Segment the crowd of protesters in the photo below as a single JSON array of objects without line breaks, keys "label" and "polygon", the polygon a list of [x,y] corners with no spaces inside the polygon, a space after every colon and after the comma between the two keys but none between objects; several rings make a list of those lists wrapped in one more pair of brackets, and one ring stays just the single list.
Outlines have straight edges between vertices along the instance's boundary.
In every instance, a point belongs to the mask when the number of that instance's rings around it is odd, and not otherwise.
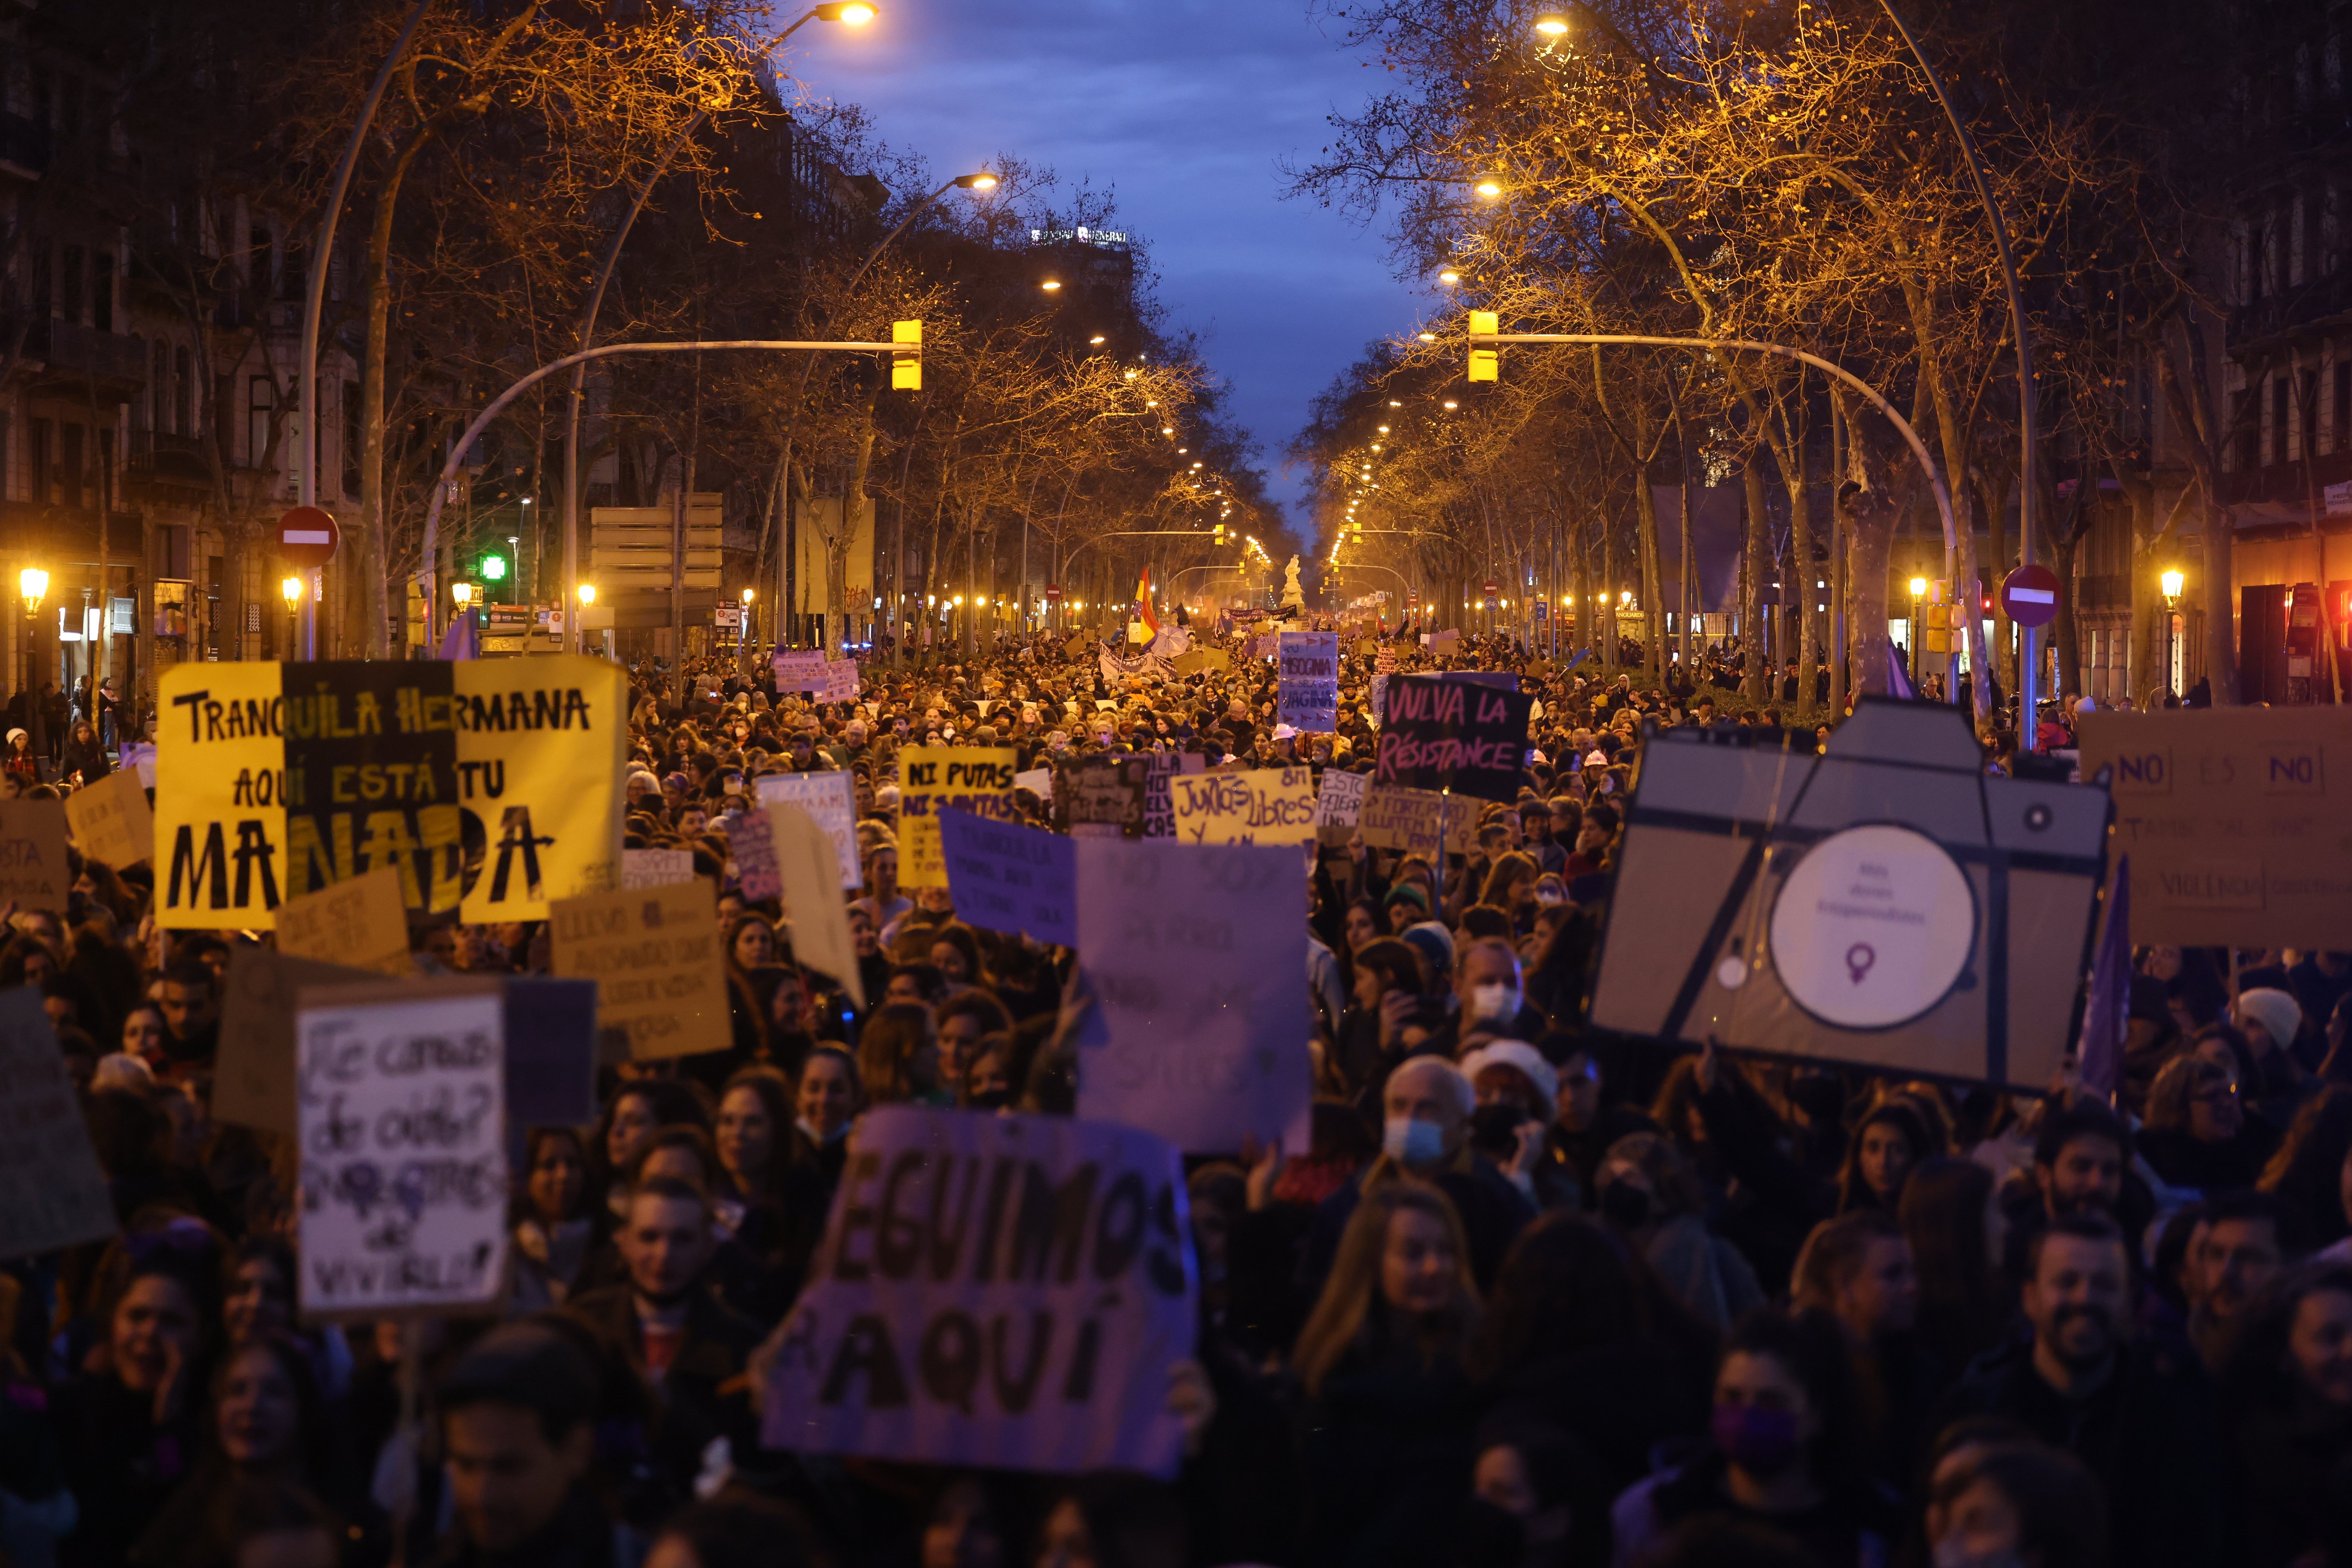
[{"label": "crowd of protesters", "polygon": [[[2026,1097],[1813,1064],[1679,1053],[1587,1027],[1581,1015],[1645,725],[1778,722],[1706,681],[1658,691],[1477,642],[1440,661],[1397,643],[1396,668],[1515,668],[1537,700],[1525,789],[1485,811],[1470,852],[1439,858],[1333,845],[1315,868],[1306,986],[1315,1005],[1312,1147],[1188,1163],[1201,1304],[1197,1346],[1167,1391],[1186,1438],[1178,1479],[937,1469],[766,1448],[759,1438],[762,1356],[810,1268],[858,1115],[878,1103],[1067,1115],[1087,990],[1070,954],[961,921],[946,889],[898,887],[895,753],[911,743],[1010,746],[1024,771],[1132,751],[1190,750],[1207,766],[1371,768],[1373,659],[1347,659],[1337,732],[1299,735],[1279,723],[1268,660],[1168,679],[1120,679],[1056,638],[903,670],[874,663],[854,706],[778,693],[724,659],[634,684],[625,843],[688,851],[716,888],[732,1015],[704,1054],[607,1070],[596,1124],[516,1130],[510,1300],[503,1317],[313,1325],[297,1313],[297,1161],[282,1142],[209,1115],[225,968],[243,935],[156,931],[151,869],[79,861],[69,914],[11,913],[0,987],[37,986],[78,1083],[122,1229],[110,1244],[8,1263],[0,1274],[0,1550],[15,1568],[372,1568],[399,1563],[593,1568],[775,1566],[1522,1568],[1633,1563],[2042,1568],[2352,1563],[2352,953],[2140,952],[2120,1093]],[[772,772],[838,769],[854,779],[863,883],[849,903],[865,1005],[795,961],[790,912],[733,888],[722,824]],[[544,966],[534,926],[418,929],[418,973],[506,973]],[[1024,789],[1018,809],[1050,826],[1051,803]]]}]

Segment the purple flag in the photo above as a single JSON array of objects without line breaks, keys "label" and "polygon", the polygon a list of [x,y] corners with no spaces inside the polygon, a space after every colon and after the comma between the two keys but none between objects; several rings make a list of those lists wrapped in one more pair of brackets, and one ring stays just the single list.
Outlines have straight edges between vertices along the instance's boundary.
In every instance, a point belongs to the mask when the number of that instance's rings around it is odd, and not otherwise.
[{"label": "purple flag", "polygon": [[1891,642],[1887,645],[1888,692],[1890,697],[1906,700],[1916,700],[1917,695],[1915,688],[1895,651],[1895,646]]},{"label": "purple flag", "polygon": [[473,659],[478,657],[478,641],[476,619],[470,611],[453,617],[446,631],[436,658],[442,660]]},{"label": "purple flag", "polygon": [[2080,1042],[2080,1079],[2085,1091],[2110,1100],[2119,1086],[2126,1038],[2132,973],[2129,916],[2128,857],[2118,858],[2109,898],[2105,926],[2095,955]]}]

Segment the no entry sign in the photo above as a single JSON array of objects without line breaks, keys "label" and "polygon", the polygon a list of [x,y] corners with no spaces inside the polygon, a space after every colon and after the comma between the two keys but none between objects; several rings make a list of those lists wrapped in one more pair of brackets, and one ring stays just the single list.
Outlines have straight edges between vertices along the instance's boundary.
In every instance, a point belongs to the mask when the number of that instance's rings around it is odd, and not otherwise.
[{"label": "no entry sign", "polygon": [[1045,597],[1050,602],[1058,602],[1062,596],[1062,590],[1059,584],[1049,583],[1045,589]]},{"label": "no entry sign", "polygon": [[333,558],[339,542],[339,528],[333,514],[316,506],[298,506],[283,514],[278,526],[277,546],[282,558],[291,564],[303,568],[322,567]]},{"label": "no entry sign", "polygon": [[1488,579],[1482,584],[1482,590],[1485,596],[1493,597],[1497,594],[1499,585],[1496,580]]},{"label": "no entry sign", "polygon": [[2001,605],[2011,620],[2026,627],[2039,627],[2053,620],[2057,612],[2057,596],[2062,584],[2054,573],[2037,563],[2017,567],[2004,579],[2000,593]]}]

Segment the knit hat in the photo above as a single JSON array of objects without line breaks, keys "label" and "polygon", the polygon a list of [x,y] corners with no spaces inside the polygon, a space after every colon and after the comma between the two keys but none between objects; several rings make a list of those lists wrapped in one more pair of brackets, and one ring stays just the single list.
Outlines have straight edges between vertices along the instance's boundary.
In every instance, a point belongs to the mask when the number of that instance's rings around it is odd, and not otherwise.
[{"label": "knit hat", "polygon": [[2242,1026],[2249,1020],[2261,1024],[2282,1050],[2291,1045],[2300,1029],[2303,1015],[2298,1000],[2288,992],[2273,988],[2263,987],[2243,991],[2239,997],[2236,1013]]},{"label": "knit hat", "polygon": [[1463,1058],[1460,1065],[1474,1085],[1483,1068],[1491,1066],[1509,1067],[1523,1074],[1541,1096],[1546,1108],[1552,1105],[1558,1094],[1558,1073],[1532,1045],[1515,1039],[1493,1040]]},{"label": "knit hat", "polygon": [[1454,942],[1452,933],[1435,921],[1423,921],[1410,926],[1399,936],[1401,940],[1414,947],[1422,955],[1430,973],[1435,977],[1451,973],[1454,962]]}]

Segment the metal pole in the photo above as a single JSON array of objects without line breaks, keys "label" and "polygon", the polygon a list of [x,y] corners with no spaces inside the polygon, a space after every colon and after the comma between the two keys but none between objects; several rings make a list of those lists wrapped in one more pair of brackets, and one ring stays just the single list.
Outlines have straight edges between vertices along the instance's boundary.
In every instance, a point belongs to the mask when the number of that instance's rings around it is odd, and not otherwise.
[{"label": "metal pole", "polygon": [[[316,505],[317,354],[326,285],[340,215],[361,148],[398,62],[404,56],[433,0],[417,0],[363,100],[331,188],[316,237],[308,277],[300,352],[297,452],[298,504]],[[316,605],[323,569],[313,566],[304,574],[308,584],[299,605],[299,638],[302,659],[316,658]]]}]

